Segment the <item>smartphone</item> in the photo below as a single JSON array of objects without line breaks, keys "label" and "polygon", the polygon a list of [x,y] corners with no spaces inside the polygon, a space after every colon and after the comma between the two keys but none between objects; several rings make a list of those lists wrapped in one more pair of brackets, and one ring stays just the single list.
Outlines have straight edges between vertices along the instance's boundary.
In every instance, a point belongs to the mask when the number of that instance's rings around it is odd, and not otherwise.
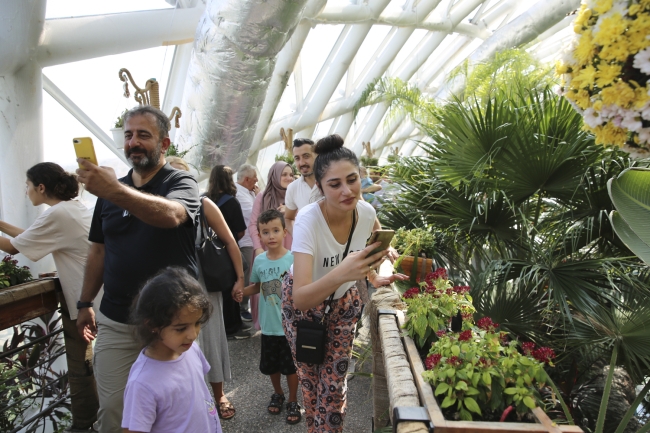
[{"label": "smartphone", "polygon": [[[78,158],[82,158],[98,166],[98,162],[96,156],[92,139],[88,137],[80,137],[78,138],[73,138],[73,142],[75,150],[76,155]],[[78,167],[82,169],[84,168],[80,163]]]},{"label": "smartphone", "polygon": [[381,242],[380,246],[372,250],[368,255],[369,256],[375,254],[388,248],[394,235],[394,230],[378,230],[373,232],[367,242],[366,246],[370,245],[377,242]]}]

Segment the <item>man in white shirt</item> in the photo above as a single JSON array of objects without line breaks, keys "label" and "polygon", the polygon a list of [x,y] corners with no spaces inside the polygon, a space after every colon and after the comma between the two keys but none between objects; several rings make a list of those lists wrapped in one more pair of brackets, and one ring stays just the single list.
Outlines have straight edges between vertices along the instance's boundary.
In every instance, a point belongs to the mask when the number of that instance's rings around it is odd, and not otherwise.
[{"label": "man in white shirt", "polygon": [[301,174],[300,178],[288,185],[285,197],[285,204],[286,208],[285,217],[286,225],[289,232],[293,235],[293,226],[297,214],[299,210],[309,204],[318,200],[322,196],[316,183],[313,171],[313,165],[316,155],[313,150],[314,144],[312,140],[305,138],[298,138],[293,141],[293,153],[295,164]]},{"label": "man in white shirt", "polygon": [[[237,193],[236,198],[240,203],[246,226],[248,226],[255,198],[258,191],[257,183],[258,179],[255,167],[249,164],[245,164],[239,167],[237,174],[237,183],[236,181]],[[245,278],[245,287],[249,284],[250,271],[252,268],[254,249],[252,240],[247,228],[244,235],[238,242],[239,247],[243,258]],[[251,321],[252,317],[248,307],[248,297],[244,297],[240,305],[240,313],[243,321]]]}]

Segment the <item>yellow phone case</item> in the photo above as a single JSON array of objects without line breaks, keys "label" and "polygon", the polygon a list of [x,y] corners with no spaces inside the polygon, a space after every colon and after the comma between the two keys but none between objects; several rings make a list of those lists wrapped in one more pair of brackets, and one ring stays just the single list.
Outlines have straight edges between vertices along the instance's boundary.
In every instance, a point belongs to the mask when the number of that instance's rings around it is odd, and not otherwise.
[{"label": "yellow phone case", "polygon": [[[79,158],[83,158],[96,165],[98,165],[97,157],[96,156],[92,139],[88,137],[80,137],[78,138],[73,138],[73,142],[75,150],[76,156]],[[84,168],[80,163],[78,167],[82,169]]]}]

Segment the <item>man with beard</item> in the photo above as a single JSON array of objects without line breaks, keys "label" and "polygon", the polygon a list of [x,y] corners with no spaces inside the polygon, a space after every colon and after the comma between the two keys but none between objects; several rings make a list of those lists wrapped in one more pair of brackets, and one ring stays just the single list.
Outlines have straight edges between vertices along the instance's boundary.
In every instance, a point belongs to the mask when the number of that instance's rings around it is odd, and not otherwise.
[{"label": "man with beard", "polygon": [[[129,324],[129,311],[134,297],[143,283],[167,266],[181,266],[197,277],[197,266],[194,249],[194,217],[200,206],[197,182],[188,172],[175,169],[166,163],[164,155],[170,144],[168,133],[170,123],[164,112],[149,106],[141,106],[124,113],[125,155],[133,167],[124,178],[117,179],[112,168],[97,166],[82,159],[77,160],[85,168],[77,170],[79,180],[85,184],[87,190],[98,197],[89,234],[91,243],[86,266],[77,322],[78,331],[89,342],[96,338],[94,365],[100,406],[98,414],[99,431],[103,433],[121,432],[123,396],[130,369],[141,349]],[[91,302],[104,284],[104,294],[96,319]]]},{"label": "man with beard", "polygon": [[285,200],[286,211],[285,212],[285,220],[289,233],[293,234],[293,225],[298,212],[302,208],[307,205],[318,200],[322,196],[317,186],[312,168],[316,156],[313,150],[314,144],[312,140],[305,138],[298,138],[293,141],[293,147],[292,151],[295,164],[302,176],[299,179],[289,184],[286,191]]}]

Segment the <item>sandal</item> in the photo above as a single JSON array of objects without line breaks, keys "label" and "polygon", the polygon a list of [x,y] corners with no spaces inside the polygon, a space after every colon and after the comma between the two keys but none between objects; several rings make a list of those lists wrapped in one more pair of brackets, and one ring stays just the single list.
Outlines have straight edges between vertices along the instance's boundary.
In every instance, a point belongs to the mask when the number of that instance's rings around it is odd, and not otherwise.
[{"label": "sandal", "polygon": [[296,401],[288,402],[286,406],[287,406],[286,422],[291,425],[299,423],[301,419],[301,414],[300,407]]},{"label": "sandal", "polygon": [[[285,395],[281,394],[274,393],[271,398],[271,400],[267,408],[268,412],[274,415],[278,415],[281,412],[283,404],[285,400]],[[277,411],[273,410],[272,409],[277,409]]]},{"label": "sandal", "polygon": [[[236,412],[234,407],[229,400],[225,402],[222,402],[218,403],[217,407],[217,411],[219,418],[223,420],[227,420],[232,418],[235,416]],[[230,411],[230,415],[225,415],[223,414]]]}]

